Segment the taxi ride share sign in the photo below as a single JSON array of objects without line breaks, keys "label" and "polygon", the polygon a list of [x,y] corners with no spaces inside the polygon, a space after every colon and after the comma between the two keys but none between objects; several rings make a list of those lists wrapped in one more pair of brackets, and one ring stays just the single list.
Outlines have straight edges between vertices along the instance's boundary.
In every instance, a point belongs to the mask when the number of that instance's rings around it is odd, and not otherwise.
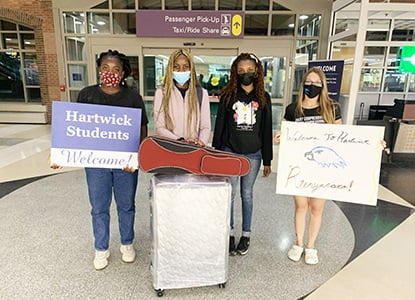
[{"label": "taxi ride share sign", "polygon": [[236,11],[171,11],[149,10],[138,10],[136,13],[136,35],[139,37],[182,37],[205,38],[243,38],[244,12]]}]

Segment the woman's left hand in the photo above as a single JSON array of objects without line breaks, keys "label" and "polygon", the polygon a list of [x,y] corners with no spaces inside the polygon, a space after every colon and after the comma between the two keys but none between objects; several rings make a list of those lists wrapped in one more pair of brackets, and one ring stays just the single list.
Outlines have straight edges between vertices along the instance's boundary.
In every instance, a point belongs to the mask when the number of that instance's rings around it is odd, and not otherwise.
[{"label": "woman's left hand", "polygon": [[137,168],[131,167],[127,165],[128,166],[123,167],[122,170],[125,171],[132,173],[133,173],[137,170],[135,169]]},{"label": "woman's left hand", "polygon": [[387,147],[387,144],[385,140],[381,140],[380,143],[382,147],[382,150],[386,152],[386,154],[390,155],[388,154],[390,154],[390,148]]},{"label": "woman's left hand", "polygon": [[263,170],[263,174],[262,177],[268,177],[270,175],[271,171],[271,167],[269,166],[264,166]]},{"label": "woman's left hand", "polygon": [[201,140],[194,138],[188,138],[186,141],[187,143],[194,144],[201,147],[204,147],[205,145]]}]

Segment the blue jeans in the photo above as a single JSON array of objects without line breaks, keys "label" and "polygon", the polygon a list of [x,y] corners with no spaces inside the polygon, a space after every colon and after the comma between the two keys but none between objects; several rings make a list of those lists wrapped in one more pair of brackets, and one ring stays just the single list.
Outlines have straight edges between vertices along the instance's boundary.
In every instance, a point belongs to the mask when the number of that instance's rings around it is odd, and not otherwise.
[{"label": "blue jeans", "polygon": [[[240,191],[242,203],[242,229],[243,233],[251,233],[251,224],[253,208],[253,189],[261,164],[262,159],[262,155],[261,150],[256,151],[255,153],[243,154],[250,160],[251,166],[249,173],[244,176],[239,177],[235,176],[230,178],[232,188],[231,203],[231,218],[230,222],[231,230],[235,229],[234,228],[234,202],[236,197],[238,181],[240,177]],[[222,150],[232,152],[232,150],[226,147]]]},{"label": "blue jeans", "polygon": [[135,205],[135,197],[138,180],[138,171],[132,173],[118,169],[90,168],[85,168],[90,203],[92,208],[91,210],[93,230],[95,240],[94,244],[96,250],[103,251],[109,249],[110,223],[110,209],[113,192],[117,207],[119,228],[121,240],[121,244],[126,245],[132,244],[134,237]]}]

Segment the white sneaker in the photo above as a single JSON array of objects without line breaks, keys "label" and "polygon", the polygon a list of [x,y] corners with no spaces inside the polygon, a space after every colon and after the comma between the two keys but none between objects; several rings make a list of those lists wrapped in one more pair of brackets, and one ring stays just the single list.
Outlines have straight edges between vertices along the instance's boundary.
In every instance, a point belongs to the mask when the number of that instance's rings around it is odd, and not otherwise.
[{"label": "white sneaker", "polygon": [[108,264],[108,259],[110,255],[110,254],[109,250],[102,251],[96,250],[95,255],[94,262],[94,266],[96,270],[101,270],[105,268]]},{"label": "white sneaker", "polygon": [[122,254],[122,260],[125,262],[129,263],[134,262],[136,255],[135,251],[132,244],[128,245],[121,245],[120,247],[120,251]]},{"label": "white sneaker", "polygon": [[289,251],[288,254],[288,258],[296,262],[298,262],[303,254],[304,248],[296,245],[293,245]]},{"label": "white sneaker", "polygon": [[319,260],[318,259],[317,250],[315,249],[310,249],[306,248],[305,251],[305,263],[312,265],[313,265],[317,264]]}]

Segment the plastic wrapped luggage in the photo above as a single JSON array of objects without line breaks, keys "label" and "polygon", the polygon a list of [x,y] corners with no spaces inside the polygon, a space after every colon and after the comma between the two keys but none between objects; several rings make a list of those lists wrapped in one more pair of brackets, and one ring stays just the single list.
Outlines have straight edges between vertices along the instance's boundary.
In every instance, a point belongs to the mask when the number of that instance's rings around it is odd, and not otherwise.
[{"label": "plastic wrapped luggage", "polygon": [[153,286],[159,296],[164,295],[164,289],[172,289],[214,285],[225,286],[227,280],[229,243],[231,186],[228,178],[215,176],[200,176],[188,174],[186,175],[154,175],[151,179],[150,187],[151,215],[151,236],[152,240],[151,269],[153,280]]}]

